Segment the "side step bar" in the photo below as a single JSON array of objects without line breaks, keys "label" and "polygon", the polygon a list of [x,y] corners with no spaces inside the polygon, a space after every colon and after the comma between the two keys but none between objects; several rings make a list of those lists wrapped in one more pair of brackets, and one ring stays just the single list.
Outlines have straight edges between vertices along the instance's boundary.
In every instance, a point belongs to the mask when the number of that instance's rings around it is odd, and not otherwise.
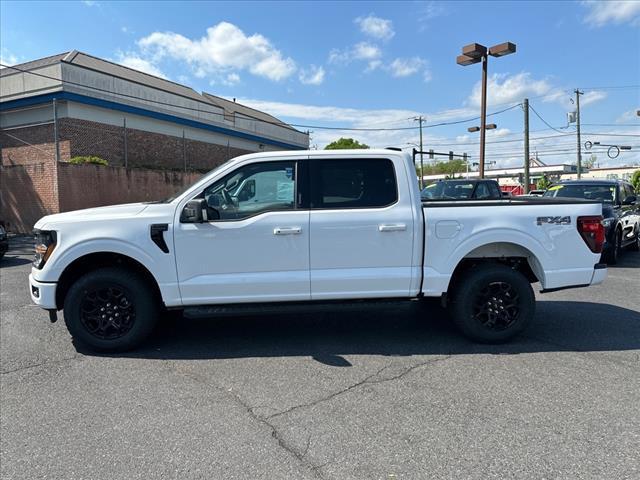
[{"label": "side step bar", "polygon": [[333,301],[276,302],[270,303],[236,304],[214,305],[185,307],[183,313],[185,318],[205,318],[227,316],[248,316],[282,314],[331,312],[337,309],[343,310],[347,309],[358,310],[372,306],[393,308],[411,302],[418,301],[418,299],[400,299],[341,300]]}]

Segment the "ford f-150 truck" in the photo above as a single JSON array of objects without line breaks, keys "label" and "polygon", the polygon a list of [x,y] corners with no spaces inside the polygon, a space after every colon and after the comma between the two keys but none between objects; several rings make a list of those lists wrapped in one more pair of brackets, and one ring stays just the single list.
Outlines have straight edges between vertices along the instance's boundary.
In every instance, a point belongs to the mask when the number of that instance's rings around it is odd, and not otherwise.
[{"label": "ford f-150 truck", "polygon": [[539,281],[542,292],[598,284],[606,278],[606,265],[598,263],[605,235],[599,201],[542,198],[422,202],[411,155],[391,150],[273,152],[243,155],[220,166],[181,193],[165,201],[104,207],[45,216],[35,224],[36,254],[29,281],[32,301],[48,311],[53,322],[62,308],[67,327],[75,340],[95,350],[114,351],[135,348],[150,334],[163,310],[182,310],[186,316],[246,309],[302,307],[308,304],[390,300],[419,300],[424,297],[439,297],[462,333],[479,342],[503,342],[522,331],[534,316],[535,299],[531,284]]}]

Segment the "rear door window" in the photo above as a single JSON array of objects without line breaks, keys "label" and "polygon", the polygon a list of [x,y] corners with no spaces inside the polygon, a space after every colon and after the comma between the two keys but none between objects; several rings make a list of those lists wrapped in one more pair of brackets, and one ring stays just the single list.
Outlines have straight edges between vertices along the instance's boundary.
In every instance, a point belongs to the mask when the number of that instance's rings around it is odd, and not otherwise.
[{"label": "rear door window", "polygon": [[378,208],[388,206],[396,202],[398,198],[397,183],[393,163],[388,159],[321,159],[313,162],[312,173],[312,179],[313,199],[312,208],[329,209],[358,208]]}]

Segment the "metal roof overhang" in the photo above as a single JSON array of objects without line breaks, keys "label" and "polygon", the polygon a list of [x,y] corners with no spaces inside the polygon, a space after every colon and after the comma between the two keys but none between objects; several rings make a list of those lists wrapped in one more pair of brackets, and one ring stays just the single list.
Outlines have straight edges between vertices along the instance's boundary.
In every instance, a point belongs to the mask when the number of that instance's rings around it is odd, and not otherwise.
[{"label": "metal roof overhang", "polygon": [[70,101],[147,117],[191,127],[223,134],[230,136],[291,150],[307,150],[305,147],[227,128],[176,116],[116,102],[91,97],[71,92],[60,91],[18,99],[0,102],[0,111],[5,112],[12,109],[41,104],[50,102],[54,99]]}]

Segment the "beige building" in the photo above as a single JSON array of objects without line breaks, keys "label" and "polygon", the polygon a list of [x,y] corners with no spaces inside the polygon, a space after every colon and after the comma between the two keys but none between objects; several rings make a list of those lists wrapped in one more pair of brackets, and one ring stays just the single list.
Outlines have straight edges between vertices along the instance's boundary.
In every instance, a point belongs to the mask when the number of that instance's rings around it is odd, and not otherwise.
[{"label": "beige building", "polygon": [[[632,176],[635,171],[640,170],[640,165],[635,166],[612,167],[596,168],[592,168],[585,172],[580,176],[585,179],[620,179],[630,181]],[[574,173],[561,174],[561,178],[564,180],[576,179],[577,175]]]}]

